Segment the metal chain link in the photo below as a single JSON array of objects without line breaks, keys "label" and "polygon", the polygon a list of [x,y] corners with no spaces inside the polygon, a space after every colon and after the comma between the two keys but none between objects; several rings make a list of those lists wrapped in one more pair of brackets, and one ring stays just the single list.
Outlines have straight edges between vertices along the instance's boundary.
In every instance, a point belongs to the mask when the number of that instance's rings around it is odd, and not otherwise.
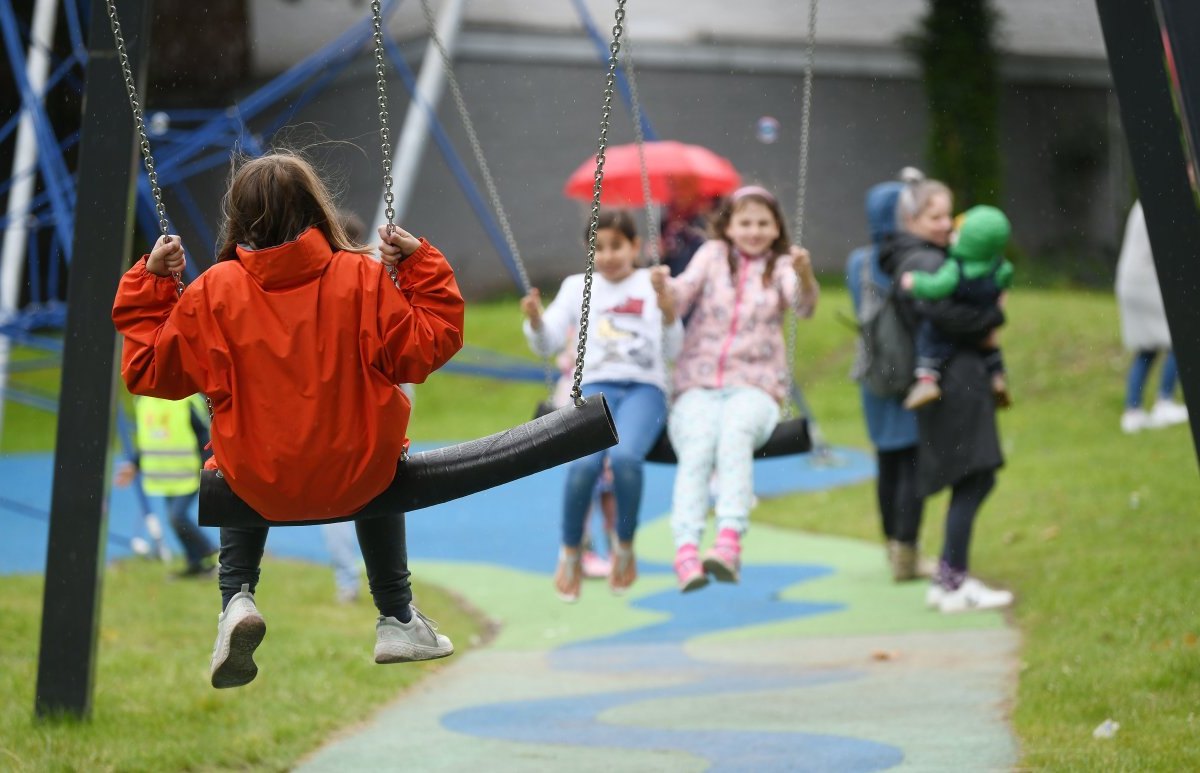
[{"label": "metal chain link", "polygon": [[489,196],[492,207],[495,213],[519,276],[522,292],[527,294],[532,287],[512,230],[489,167],[485,157],[460,87],[454,73],[452,63],[448,53],[436,30],[436,22],[428,0],[421,0],[422,9],[425,17],[429,36],[440,56],[449,87]]},{"label": "metal chain link", "polygon": [[[377,95],[379,110],[380,133],[384,175],[383,176],[385,211],[388,235],[392,234],[396,227],[395,223],[394,196],[392,190],[393,180],[391,172],[392,166],[392,149],[390,141],[390,133],[385,61],[384,54],[382,8],[380,0],[373,0],[371,4],[372,16]],[[385,264],[389,276],[395,286],[399,288],[398,272],[395,265]]]},{"label": "metal chain link", "polygon": [[[158,219],[158,223],[162,236],[168,236],[170,229],[148,137],[146,132],[142,109],[138,97],[132,70],[114,0],[106,0],[106,8],[125,85],[132,112],[141,152],[148,177]],[[176,282],[177,294],[181,295],[184,289],[184,283],[180,273],[171,273]]]},{"label": "metal chain link", "polygon": [[[533,287],[522,259],[509,221],[501,200],[463,95],[454,72],[452,62],[436,28],[436,22],[428,0],[422,0],[422,9],[425,17],[428,36],[438,52],[442,62],[444,73],[478,167],[484,180],[491,204],[514,263],[523,294],[528,294]],[[543,358],[543,376],[548,391],[552,396],[556,379],[556,371],[551,358]]]},{"label": "metal chain link", "polygon": [[581,389],[591,301],[591,289],[595,264],[596,244],[596,232],[599,221],[600,202],[605,159],[616,76],[625,11],[626,0],[618,0],[612,39],[609,47],[610,53],[604,91],[593,188],[593,196],[588,234],[588,254],[585,275],[575,369],[571,395],[576,407],[584,405]]},{"label": "metal chain link", "polygon": [[644,200],[647,233],[646,240],[647,256],[652,266],[658,266],[661,261],[660,250],[659,228],[651,196],[651,186],[645,154],[643,120],[633,58],[633,48],[631,39],[625,31],[625,42],[624,67],[630,91],[631,110],[636,144],[638,153],[642,191]]},{"label": "metal chain link", "polygon": [[[805,64],[802,103],[797,202],[795,218],[795,243],[802,246],[805,221],[811,109],[815,52],[815,42],[818,0],[810,0],[807,48],[807,55]],[[798,314],[792,309],[787,330],[786,346],[787,369],[789,384],[794,385],[795,371],[796,348],[798,337]],[[785,415],[789,416],[800,406],[795,406],[793,399],[785,405]]]}]

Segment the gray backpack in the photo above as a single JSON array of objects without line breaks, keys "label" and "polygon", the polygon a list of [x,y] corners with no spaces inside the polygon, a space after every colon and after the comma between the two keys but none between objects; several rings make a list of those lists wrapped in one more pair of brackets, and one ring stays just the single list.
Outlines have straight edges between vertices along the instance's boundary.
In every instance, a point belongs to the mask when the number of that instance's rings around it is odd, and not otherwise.
[{"label": "gray backpack", "polygon": [[857,319],[859,338],[852,377],[862,383],[867,390],[879,397],[896,397],[904,394],[912,382],[915,359],[913,335],[901,314],[894,284],[877,282],[873,268],[876,258],[871,254],[862,262],[860,300]]}]

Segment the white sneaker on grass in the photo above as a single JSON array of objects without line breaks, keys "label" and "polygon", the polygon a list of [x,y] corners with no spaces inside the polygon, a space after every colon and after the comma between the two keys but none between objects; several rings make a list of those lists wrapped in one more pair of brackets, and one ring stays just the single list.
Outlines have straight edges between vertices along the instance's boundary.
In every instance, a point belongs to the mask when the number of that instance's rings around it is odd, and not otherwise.
[{"label": "white sneaker on grass", "polygon": [[264,637],[266,629],[265,620],[258,611],[248,584],[242,584],[240,592],[235,595],[218,618],[218,633],[210,664],[210,675],[212,687],[220,689],[241,686],[250,682],[256,677],[258,669],[253,659],[253,653]]},{"label": "white sneaker on grass", "polygon": [[1147,426],[1151,428],[1158,428],[1176,425],[1188,421],[1189,416],[1187,407],[1170,399],[1159,398],[1155,403],[1149,415]]},{"label": "white sneaker on grass", "polygon": [[925,598],[925,603],[928,608],[933,609],[937,609],[946,593],[946,590],[938,582],[934,581],[928,585]]},{"label": "white sneaker on grass", "polygon": [[1121,416],[1120,424],[1121,430],[1126,434],[1133,434],[1149,427],[1150,418],[1146,411],[1139,409],[1126,409]]},{"label": "white sneaker on grass", "polygon": [[404,624],[394,617],[378,616],[376,629],[377,637],[374,654],[376,664],[402,663],[437,659],[451,655],[454,651],[453,644],[447,636],[437,633],[436,623],[422,615],[415,606],[410,605],[411,620]]},{"label": "white sneaker on grass", "polygon": [[995,609],[1006,607],[1012,604],[1014,597],[1010,591],[991,589],[977,579],[968,577],[957,589],[951,591],[945,590],[938,603],[939,610],[943,613],[956,613],[969,611]]}]

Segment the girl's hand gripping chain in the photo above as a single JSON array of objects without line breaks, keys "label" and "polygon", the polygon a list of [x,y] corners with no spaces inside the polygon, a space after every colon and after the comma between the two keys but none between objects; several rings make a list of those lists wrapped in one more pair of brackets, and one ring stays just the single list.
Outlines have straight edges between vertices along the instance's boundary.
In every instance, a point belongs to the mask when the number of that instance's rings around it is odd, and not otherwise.
[{"label": "girl's hand gripping chain", "polygon": [[415,252],[420,246],[420,240],[398,226],[392,226],[389,234],[389,226],[381,226],[378,230],[381,241],[379,245],[381,259],[387,266],[394,266]]},{"label": "girl's hand gripping chain", "polygon": [[175,235],[165,235],[159,237],[148,257],[146,267],[147,271],[161,277],[181,274],[185,265],[185,256],[179,236]]},{"label": "girl's hand gripping chain", "polygon": [[531,288],[529,292],[522,298],[520,304],[522,312],[529,321],[531,326],[535,330],[540,330],[542,326],[542,307],[540,297],[540,291],[536,288]]},{"label": "girl's hand gripping chain", "polygon": [[675,296],[667,286],[667,279],[670,269],[666,266],[657,266],[652,269],[650,278],[652,287],[655,292],[657,303],[662,315],[662,321],[664,325],[672,325],[676,318]]}]

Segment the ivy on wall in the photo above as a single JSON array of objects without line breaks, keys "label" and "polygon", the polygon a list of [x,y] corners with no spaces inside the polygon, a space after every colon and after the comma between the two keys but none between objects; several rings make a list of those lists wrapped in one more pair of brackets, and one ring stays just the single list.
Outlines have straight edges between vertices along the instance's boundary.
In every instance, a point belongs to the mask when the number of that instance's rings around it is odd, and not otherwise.
[{"label": "ivy on wall", "polygon": [[920,20],[919,31],[908,39],[908,45],[920,63],[929,111],[927,152],[930,174],[948,184],[956,195],[955,209],[964,209],[978,203],[1000,204],[1001,172],[998,123],[999,92],[998,61],[995,39],[998,17],[989,0],[928,0],[928,10]]}]

